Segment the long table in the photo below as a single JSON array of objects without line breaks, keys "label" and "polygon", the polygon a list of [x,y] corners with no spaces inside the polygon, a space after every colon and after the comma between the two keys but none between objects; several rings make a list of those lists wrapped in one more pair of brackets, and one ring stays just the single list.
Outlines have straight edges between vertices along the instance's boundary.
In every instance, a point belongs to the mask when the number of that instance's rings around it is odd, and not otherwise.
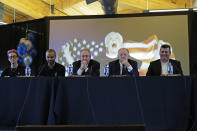
[{"label": "long table", "polygon": [[0,128],[3,129],[11,129],[16,127],[16,125],[31,124],[47,124],[47,123],[50,119],[49,117],[52,112],[53,114],[54,88],[55,82],[54,78],[33,78],[35,77],[28,78],[22,77],[20,78],[0,78],[0,101],[1,105],[0,110]]},{"label": "long table", "polygon": [[190,128],[195,129],[195,125],[188,124],[192,114],[194,121],[197,117],[195,109],[197,109],[197,103],[194,98],[196,97],[195,93],[197,88],[196,79],[188,76],[178,77],[137,77],[135,78],[129,77],[61,77],[57,78],[53,77],[41,77],[19,78],[0,78],[0,101],[1,105],[0,112],[0,128],[14,127],[18,125],[67,125],[90,124],[115,124],[113,125],[122,124],[120,125],[129,124],[144,124],[147,131],[162,131],[166,130],[171,131],[185,131]]}]

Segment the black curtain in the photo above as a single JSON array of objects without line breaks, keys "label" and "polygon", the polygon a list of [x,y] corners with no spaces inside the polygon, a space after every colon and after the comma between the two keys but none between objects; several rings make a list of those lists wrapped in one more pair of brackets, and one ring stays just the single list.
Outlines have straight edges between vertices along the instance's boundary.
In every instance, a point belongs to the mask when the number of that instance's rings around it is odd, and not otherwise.
[{"label": "black curtain", "polygon": [[194,75],[194,62],[197,61],[197,13],[195,12],[191,12],[188,16],[188,23],[189,29],[188,27],[189,31],[188,29],[189,33],[189,57],[190,61],[189,59],[190,63],[189,61],[190,65],[190,74],[193,75]]},{"label": "black curtain", "polygon": [[37,51],[38,52],[36,57],[35,57],[31,66],[32,68],[32,73],[35,75],[41,63],[43,63],[45,60],[45,52],[48,48],[48,21],[45,17],[44,19],[39,19],[31,21],[24,22],[11,24],[5,25],[0,26],[0,58],[1,60],[0,65],[0,69],[2,70],[9,66],[10,66],[7,55],[7,51],[10,49],[17,49],[17,47],[21,38],[26,36],[26,32],[28,28],[29,32],[31,32],[32,31],[35,36],[35,40],[34,45]]}]

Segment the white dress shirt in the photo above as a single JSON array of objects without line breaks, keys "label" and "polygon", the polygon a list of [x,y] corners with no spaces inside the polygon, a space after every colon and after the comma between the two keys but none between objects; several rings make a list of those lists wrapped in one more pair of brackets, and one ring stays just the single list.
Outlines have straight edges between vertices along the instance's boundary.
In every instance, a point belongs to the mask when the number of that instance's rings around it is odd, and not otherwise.
[{"label": "white dress shirt", "polygon": [[168,74],[167,70],[168,64],[168,62],[165,62],[165,63],[161,61],[161,66],[162,72],[161,70],[161,75],[167,75]]}]

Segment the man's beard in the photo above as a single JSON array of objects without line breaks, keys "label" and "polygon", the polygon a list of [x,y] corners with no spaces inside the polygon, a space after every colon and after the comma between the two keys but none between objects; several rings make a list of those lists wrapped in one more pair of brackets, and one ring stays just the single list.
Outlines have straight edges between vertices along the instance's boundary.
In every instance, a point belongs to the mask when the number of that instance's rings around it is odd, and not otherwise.
[{"label": "man's beard", "polygon": [[54,65],[55,61],[48,61],[49,65]]},{"label": "man's beard", "polygon": [[169,59],[169,57],[165,55],[161,56],[161,59],[164,61],[168,61]]}]

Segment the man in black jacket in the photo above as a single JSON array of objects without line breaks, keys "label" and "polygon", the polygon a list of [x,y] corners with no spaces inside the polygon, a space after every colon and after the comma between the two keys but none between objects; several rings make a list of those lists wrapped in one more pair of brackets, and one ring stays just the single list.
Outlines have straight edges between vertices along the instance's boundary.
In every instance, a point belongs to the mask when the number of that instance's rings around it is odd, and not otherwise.
[{"label": "man in black jacket", "polygon": [[146,76],[155,76],[168,75],[168,69],[167,69],[170,62],[173,67],[173,74],[179,75],[183,75],[183,74],[180,62],[176,60],[169,59],[171,53],[171,49],[169,45],[162,45],[160,49],[160,59],[157,60],[150,63]]},{"label": "man in black jacket", "polygon": [[47,63],[41,66],[40,70],[39,71],[38,76],[55,76],[53,77],[61,76],[65,76],[65,68],[64,66],[60,64],[55,62],[56,57],[56,53],[55,50],[51,49],[50,49],[46,51],[46,59]]},{"label": "man in black jacket", "polygon": [[80,60],[74,62],[73,65],[73,74],[75,75],[79,75],[79,76],[83,75],[92,76],[99,76],[100,74],[100,63],[96,61],[91,59],[91,55],[89,50],[88,49],[85,49],[81,50],[80,56]]}]

